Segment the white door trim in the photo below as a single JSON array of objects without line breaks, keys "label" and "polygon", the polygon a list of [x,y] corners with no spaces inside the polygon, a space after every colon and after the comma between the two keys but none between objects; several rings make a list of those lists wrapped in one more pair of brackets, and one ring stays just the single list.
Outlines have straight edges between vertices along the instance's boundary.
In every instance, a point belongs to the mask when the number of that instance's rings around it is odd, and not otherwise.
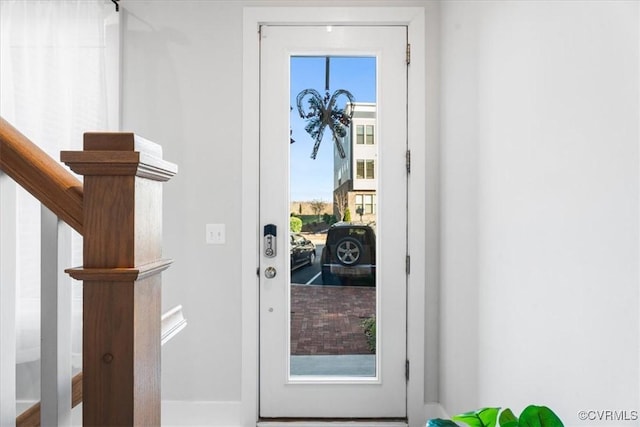
[{"label": "white door trim", "polygon": [[410,426],[424,425],[425,389],[425,344],[426,220],[426,130],[424,125],[426,115],[425,34],[425,8],[418,7],[246,7],[243,16],[243,48],[242,175],[242,335],[242,365],[241,396],[244,427],[255,426],[258,418],[259,315],[258,286],[259,222],[258,209],[259,187],[259,108],[260,50],[258,30],[260,24],[332,25],[407,25],[413,54],[408,73],[409,94],[408,136],[413,166],[409,180],[409,252],[413,260],[408,281],[407,328],[407,354],[411,364],[411,376],[408,386],[407,412]]}]

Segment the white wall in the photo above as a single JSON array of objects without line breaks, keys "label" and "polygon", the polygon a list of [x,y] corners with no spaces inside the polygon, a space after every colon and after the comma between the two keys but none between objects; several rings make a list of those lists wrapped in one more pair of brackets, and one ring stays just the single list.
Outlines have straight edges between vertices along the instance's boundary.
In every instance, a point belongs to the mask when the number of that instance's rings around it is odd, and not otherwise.
[{"label": "white wall", "polygon": [[[184,1],[131,1],[124,3],[122,10],[125,18],[123,86],[123,129],[131,130],[162,145],[165,158],[179,165],[179,172],[164,188],[164,256],[175,259],[173,266],[163,274],[163,304],[166,309],[182,303],[189,326],[163,349],[163,398],[171,400],[218,401],[240,401],[241,356],[240,241],[241,222],[241,149],[242,7],[228,2]],[[207,223],[226,223],[226,245],[205,245],[205,227]]]},{"label": "white wall", "polygon": [[579,422],[578,410],[636,410],[639,399],[638,190],[638,60],[638,3],[581,1],[531,2],[442,2],[441,4],[442,148],[442,256],[441,403],[451,413],[486,405],[509,406],[518,412],[530,403],[547,404],[560,414],[566,425],[621,425],[594,420]]},{"label": "white wall", "polygon": [[[428,283],[440,282],[440,288],[428,286],[427,299],[441,298],[440,310],[427,310],[426,399],[439,400],[450,414],[487,405],[510,406],[517,412],[529,403],[549,404],[570,425],[579,425],[576,414],[581,409],[636,409],[639,398],[638,191],[638,7],[636,2],[488,2],[444,1],[439,8],[428,2],[406,2],[427,5],[427,128],[430,143],[427,150],[427,247]],[[164,145],[166,158],[181,165],[179,174],[165,186],[165,255],[177,261],[164,275],[164,305],[183,304],[190,326],[163,349],[163,398],[173,400],[240,401],[241,357],[240,231],[241,217],[242,6],[277,2],[211,1],[124,1],[123,127]],[[226,223],[227,245],[204,245],[204,223]],[[439,334],[440,370],[433,349]],[[440,75],[441,88],[434,87],[433,76]],[[382,5],[394,2],[349,2]]]}]

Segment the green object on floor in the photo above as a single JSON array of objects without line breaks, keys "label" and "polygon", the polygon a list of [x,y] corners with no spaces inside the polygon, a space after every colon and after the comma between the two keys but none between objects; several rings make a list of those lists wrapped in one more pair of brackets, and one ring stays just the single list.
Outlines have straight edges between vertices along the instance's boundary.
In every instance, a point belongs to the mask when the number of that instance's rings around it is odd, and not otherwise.
[{"label": "green object on floor", "polygon": [[439,419],[432,419],[428,421],[426,427],[458,427],[458,424],[450,420],[437,418]]},{"label": "green object on floor", "polygon": [[553,411],[547,407],[543,406],[536,406],[532,405],[525,408],[520,416],[519,425],[521,427],[563,427],[563,423]]},{"label": "green object on floor", "polygon": [[495,427],[497,424],[497,419],[500,408],[484,408],[473,412],[469,412],[457,415],[451,418],[455,421],[459,421],[463,422],[467,424],[471,427]]},{"label": "green object on floor", "polygon": [[500,408],[486,408],[453,416],[451,420],[439,419],[434,419],[428,420],[426,427],[457,427],[461,425],[467,425],[470,427],[565,427],[560,419],[552,410],[545,406],[529,405],[522,412],[518,419],[508,407],[500,412]]}]

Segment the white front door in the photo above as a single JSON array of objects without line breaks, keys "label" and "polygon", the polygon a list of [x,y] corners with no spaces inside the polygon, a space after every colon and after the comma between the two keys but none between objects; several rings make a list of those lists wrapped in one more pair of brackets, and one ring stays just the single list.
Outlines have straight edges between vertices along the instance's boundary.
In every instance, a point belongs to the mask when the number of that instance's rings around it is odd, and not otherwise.
[{"label": "white front door", "polygon": [[407,69],[406,61],[407,29],[403,26],[261,26],[260,115],[260,308],[260,383],[259,410],[261,418],[406,418],[407,196]]}]

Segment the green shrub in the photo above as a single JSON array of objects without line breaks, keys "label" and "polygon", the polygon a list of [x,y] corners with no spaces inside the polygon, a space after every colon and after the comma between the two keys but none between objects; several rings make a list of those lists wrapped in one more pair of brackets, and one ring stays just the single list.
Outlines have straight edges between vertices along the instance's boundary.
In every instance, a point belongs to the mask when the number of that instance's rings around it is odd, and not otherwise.
[{"label": "green shrub", "polygon": [[343,221],[347,222],[351,222],[352,221],[351,216],[350,209],[347,207],[345,211]]},{"label": "green shrub", "polygon": [[370,351],[374,354],[376,353],[376,320],[375,315],[374,317],[368,318],[362,321],[362,326],[364,329],[364,331]]},{"label": "green shrub", "polygon": [[331,225],[337,222],[336,219],[335,215],[331,215],[327,213],[323,214],[323,222],[328,225]]},{"label": "green shrub", "polygon": [[302,220],[299,218],[291,215],[290,220],[290,231],[292,232],[299,233],[302,229]]},{"label": "green shrub", "polygon": [[314,222],[317,222],[317,216],[315,215],[296,215],[297,217],[301,219],[303,225],[310,224]]}]

